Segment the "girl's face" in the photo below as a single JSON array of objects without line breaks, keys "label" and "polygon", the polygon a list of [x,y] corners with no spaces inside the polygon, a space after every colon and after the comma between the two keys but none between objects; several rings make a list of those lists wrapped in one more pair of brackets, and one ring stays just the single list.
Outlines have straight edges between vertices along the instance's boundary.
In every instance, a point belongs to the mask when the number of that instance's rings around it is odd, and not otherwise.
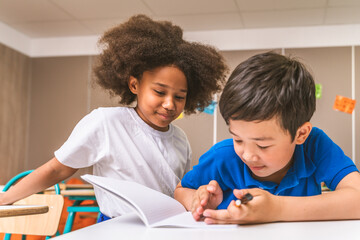
[{"label": "girl's face", "polygon": [[135,109],[139,116],[149,125],[155,129],[161,131],[167,131],[170,123],[178,117],[182,112],[185,106],[187,93],[187,81],[183,72],[176,67],[171,66],[157,68],[150,71],[145,71],[142,76],[141,80],[131,77],[129,81],[129,87],[132,92],[137,95],[137,105]]}]

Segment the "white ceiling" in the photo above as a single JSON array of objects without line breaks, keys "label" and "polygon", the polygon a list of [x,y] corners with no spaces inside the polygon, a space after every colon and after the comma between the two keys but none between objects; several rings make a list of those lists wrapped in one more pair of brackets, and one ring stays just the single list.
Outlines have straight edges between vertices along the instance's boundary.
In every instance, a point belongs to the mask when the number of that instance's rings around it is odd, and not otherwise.
[{"label": "white ceiling", "polygon": [[179,25],[186,31],[227,30],[258,28],[267,28],[334,25],[351,24],[360,24],[360,0],[176,0],[54,0],[0,0],[0,21],[13,29],[22,33],[30,38],[42,38],[99,35],[110,27],[122,22],[132,15],[141,13],[146,14],[157,20],[169,20]]}]

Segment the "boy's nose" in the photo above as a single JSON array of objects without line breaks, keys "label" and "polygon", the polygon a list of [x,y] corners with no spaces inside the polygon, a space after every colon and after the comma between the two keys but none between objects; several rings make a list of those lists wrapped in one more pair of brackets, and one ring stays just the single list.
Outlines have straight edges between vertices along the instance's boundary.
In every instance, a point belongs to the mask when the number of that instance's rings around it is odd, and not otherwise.
[{"label": "boy's nose", "polygon": [[244,149],[242,156],[243,160],[248,161],[246,162],[251,162],[256,161],[256,154],[252,151],[249,149]]}]

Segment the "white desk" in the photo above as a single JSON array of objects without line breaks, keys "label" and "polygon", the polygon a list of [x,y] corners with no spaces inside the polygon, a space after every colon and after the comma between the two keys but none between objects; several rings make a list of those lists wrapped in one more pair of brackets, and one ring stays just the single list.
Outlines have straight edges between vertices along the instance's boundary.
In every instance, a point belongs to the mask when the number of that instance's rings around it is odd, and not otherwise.
[{"label": "white desk", "polygon": [[220,240],[245,239],[254,240],[259,239],[264,240],[268,239],[285,240],[323,240],[360,240],[360,220],[340,221],[306,222],[290,222],[252,225],[243,225],[233,229],[201,229],[179,228],[146,228],[139,218],[132,214],[128,214],[110,220],[74,231],[54,238],[56,240],[68,240],[79,239],[96,240],[100,239],[113,240],[123,239],[130,240],[140,240],[144,239],[153,240],[200,240],[204,239],[209,240]]}]

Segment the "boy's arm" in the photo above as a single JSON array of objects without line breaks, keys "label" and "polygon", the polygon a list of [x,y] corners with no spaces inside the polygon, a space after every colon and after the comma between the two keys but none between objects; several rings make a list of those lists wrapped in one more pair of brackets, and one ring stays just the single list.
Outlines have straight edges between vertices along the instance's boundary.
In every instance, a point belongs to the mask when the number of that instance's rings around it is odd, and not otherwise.
[{"label": "boy's arm", "polygon": [[281,216],[281,220],[286,221],[316,220],[330,220],[353,219],[360,219],[360,174],[357,172],[352,172],[343,178],[339,183],[335,191],[330,192],[315,196],[299,198],[297,197],[284,197],[283,202],[283,210]]},{"label": "boy's arm", "polygon": [[351,219],[360,219],[360,174],[357,172],[352,172],[343,178],[339,183],[335,191],[324,193],[320,195],[304,197],[282,196],[276,196],[260,189],[254,189],[234,190],[235,196],[239,198],[247,192],[251,193],[255,198],[246,204],[237,207],[233,200],[226,210],[214,210],[208,209],[204,211],[205,221],[207,223],[214,224],[235,223],[239,224],[284,221],[340,220]]},{"label": "boy's arm", "polygon": [[77,170],[64,165],[61,163],[54,157],[54,158],[38,168],[34,171],[25,177],[19,182],[4,193],[0,194],[0,205],[12,204],[12,203],[31,195],[39,192],[67,178],[74,174]]}]

